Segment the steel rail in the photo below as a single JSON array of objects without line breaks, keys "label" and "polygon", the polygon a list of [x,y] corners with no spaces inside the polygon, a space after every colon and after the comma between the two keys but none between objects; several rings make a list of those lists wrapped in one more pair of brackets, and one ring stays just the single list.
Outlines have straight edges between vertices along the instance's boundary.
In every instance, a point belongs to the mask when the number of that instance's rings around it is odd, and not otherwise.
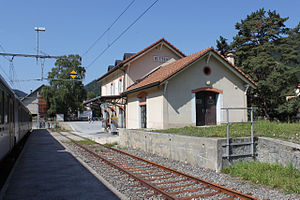
[{"label": "steel rail", "polygon": [[108,148],[114,151],[116,151],[122,154],[124,154],[131,157],[136,159],[141,160],[150,164],[166,170],[171,171],[175,173],[189,178],[211,186],[211,187],[215,189],[220,190],[225,193],[231,196],[236,196],[246,200],[259,200],[259,199],[246,194],[241,193],[237,191],[224,187],[210,182],[181,172],[174,169],[169,168],[150,161],[130,154],[121,150],[110,147],[100,144],[98,144],[106,148]]},{"label": "steel rail", "polygon": [[[183,178],[188,178],[187,181],[196,181],[196,184],[202,184],[207,185],[212,189],[219,191],[230,196],[230,197],[224,199],[230,199],[239,198],[243,200],[259,200],[259,199],[243,193],[224,187],[196,177],[186,174],[177,170],[166,167],[161,165],[154,162],[152,162],[120,150],[101,144],[97,143],[99,145],[106,148],[119,153],[147,163],[170,172],[172,172],[179,175]],[[118,166],[109,160],[98,154],[79,144],[74,140],[60,133],[63,136],[67,138],[73,142],[75,144],[86,151],[99,158],[103,160],[112,166],[129,175],[135,179],[139,181],[144,185],[161,194],[168,199],[185,199],[189,197],[185,197],[177,198],[171,195],[172,192],[169,193],[162,190],[162,188],[159,188],[155,186],[156,183],[153,184],[147,181],[142,179],[135,175],[126,170],[121,167]],[[165,183],[157,183],[157,185],[163,184],[167,184]],[[177,181],[173,181],[176,182],[181,181],[183,180],[179,180]],[[85,137],[79,136],[80,137],[86,139]]]},{"label": "steel rail", "polygon": [[142,179],[141,179],[133,174],[114,164],[114,163],[98,154],[81,145],[74,140],[69,137],[64,135],[60,133],[58,133],[65,137],[78,146],[96,157],[101,159],[108,163],[110,165],[125,173],[129,175],[133,178],[140,182],[144,185],[151,188],[153,191],[154,189],[154,193],[157,192],[159,193],[168,199],[173,200],[177,200],[174,197],[161,190],[150,183]]}]

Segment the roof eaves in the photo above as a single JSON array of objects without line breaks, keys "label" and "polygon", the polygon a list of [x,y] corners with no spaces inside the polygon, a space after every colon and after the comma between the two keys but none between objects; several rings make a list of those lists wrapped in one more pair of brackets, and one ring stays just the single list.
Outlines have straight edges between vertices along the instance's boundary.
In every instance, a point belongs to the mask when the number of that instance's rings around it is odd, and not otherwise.
[{"label": "roof eaves", "polygon": [[235,65],[228,61],[224,56],[220,54],[217,50],[213,49],[215,53],[219,56],[227,63],[231,66],[245,78],[256,87],[258,87],[258,84],[253,80],[246,74],[240,69]]},{"label": "roof eaves", "polygon": [[186,57],[186,55],[181,51],[177,48],[164,38],[162,38],[164,42],[165,42],[170,46],[173,48],[184,57]]},{"label": "roof eaves", "polygon": [[164,38],[162,38],[159,40],[147,47],[135,54],[125,60],[124,60],[118,65],[114,68],[106,73],[98,79],[97,78],[97,82],[101,81],[104,78],[121,67],[135,58],[144,53],[148,50],[152,48],[161,42],[165,42],[166,43],[173,48],[180,54],[184,57],[186,57],[186,55],[173,45]]},{"label": "roof eaves", "polygon": [[24,97],[20,100],[22,101],[37,91],[44,86],[46,85],[43,84],[40,86],[32,92],[28,94]]},{"label": "roof eaves", "polygon": [[163,80],[162,79],[161,84],[163,84],[167,81],[171,79],[177,75],[178,74],[185,70],[190,66],[194,64],[196,62],[197,62],[204,57],[206,57],[204,56],[214,48],[211,47],[209,48],[208,48],[206,52],[205,52],[201,55],[185,65],[185,66],[176,72],[172,74]]},{"label": "roof eaves", "polygon": [[104,78],[110,74],[121,68],[123,65],[122,61],[121,63],[116,66],[106,73],[99,78],[98,77],[97,82],[99,82]]},{"label": "roof eaves", "polygon": [[144,86],[140,87],[127,91],[126,90],[123,94],[122,92],[122,96],[125,96],[131,93],[137,92],[142,90],[150,88],[155,86],[160,85],[161,82],[160,81],[156,81],[158,82],[151,83]]}]

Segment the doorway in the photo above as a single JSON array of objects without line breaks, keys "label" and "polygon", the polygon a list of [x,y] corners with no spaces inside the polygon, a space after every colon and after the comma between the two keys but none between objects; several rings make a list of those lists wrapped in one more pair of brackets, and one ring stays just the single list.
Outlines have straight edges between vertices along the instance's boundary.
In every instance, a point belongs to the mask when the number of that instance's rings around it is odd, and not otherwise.
[{"label": "doorway", "polygon": [[196,93],[196,126],[213,125],[217,124],[216,123],[216,95],[217,93],[209,91],[202,91]]},{"label": "doorway", "polygon": [[146,105],[142,105],[140,106],[141,114],[141,128],[147,128],[147,116],[146,109]]}]

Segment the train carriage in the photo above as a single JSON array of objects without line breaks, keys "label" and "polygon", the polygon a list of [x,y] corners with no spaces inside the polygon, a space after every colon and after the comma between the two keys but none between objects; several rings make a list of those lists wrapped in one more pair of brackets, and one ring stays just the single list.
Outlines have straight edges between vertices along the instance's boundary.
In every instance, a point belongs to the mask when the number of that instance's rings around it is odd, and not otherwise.
[{"label": "train carriage", "polygon": [[29,111],[18,98],[13,91],[9,86],[0,74],[0,161],[7,155],[20,140],[24,137],[27,132],[31,130],[31,118],[32,120],[31,114]]}]

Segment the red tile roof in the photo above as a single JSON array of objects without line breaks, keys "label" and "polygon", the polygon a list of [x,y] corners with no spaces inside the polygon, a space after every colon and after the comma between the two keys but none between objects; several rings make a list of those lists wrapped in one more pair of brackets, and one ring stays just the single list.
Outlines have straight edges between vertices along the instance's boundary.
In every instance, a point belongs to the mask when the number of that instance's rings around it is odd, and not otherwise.
[{"label": "red tile roof", "polygon": [[161,42],[165,42],[166,43],[173,48],[180,54],[181,54],[181,56],[185,57],[186,55],[170,43],[164,38],[161,38],[161,39],[149,46],[139,52],[135,54],[123,61],[121,62],[124,64],[130,61],[143,53],[155,46]]},{"label": "red tile roof", "polygon": [[162,38],[159,40],[147,47],[135,54],[124,60],[116,66],[111,70],[109,71],[98,79],[97,81],[99,81],[107,76],[114,71],[130,61],[147,51],[152,48],[158,44],[162,42],[164,42],[174,49],[177,53],[179,53],[182,57],[186,57],[186,55],[174,46],[164,38]]},{"label": "red tile roof", "polygon": [[159,84],[171,77],[182,70],[189,65],[196,61],[201,57],[205,55],[210,51],[212,51],[216,53],[216,54],[220,56],[229,64],[242,75],[253,84],[256,85],[256,83],[239,69],[239,68],[229,62],[215,50],[214,51],[213,47],[210,47],[203,50],[189,56],[180,59],[174,62],[164,66],[161,66],[138,82],[135,83],[124,91],[124,95],[144,88],[148,86],[151,87]]}]

